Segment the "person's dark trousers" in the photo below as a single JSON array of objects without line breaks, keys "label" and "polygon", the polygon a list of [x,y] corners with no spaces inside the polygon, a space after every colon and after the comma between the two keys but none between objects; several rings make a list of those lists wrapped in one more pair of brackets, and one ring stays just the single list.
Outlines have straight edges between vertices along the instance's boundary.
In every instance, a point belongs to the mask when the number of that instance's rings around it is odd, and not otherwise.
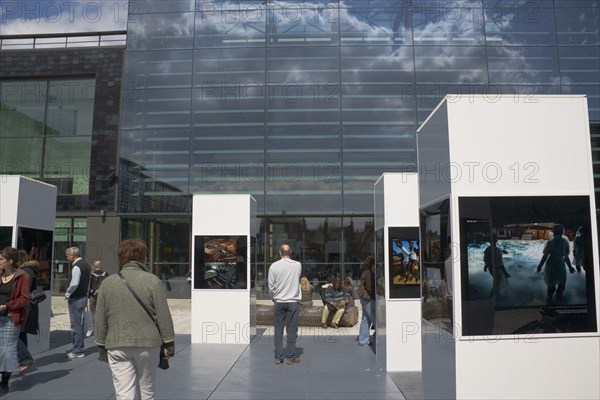
[{"label": "person's dark trousers", "polygon": [[[33,364],[33,358],[27,347],[27,332],[20,332],[19,339],[17,343],[17,353],[18,361],[20,366],[29,365]],[[22,336],[25,336],[25,341],[22,340]]]},{"label": "person's dark trousers", "polygon": [[296,357],[296,345],[298,326],[298,319],[300,307],[300,302],[293,302],[291,303],[275,303],[274,312],[274,325],[275,335],[274,339],[275,347],[275,359],[284,360],[283,347],[283,330],[286,326],[287,342],[287,358],[292,359]]},{"label": "person's dark trousers", "polygon": [[87,304],[88,297],[74,298],[76,299],[68,298],[68,305],[73,341],[73,348],[72,353],[81,354],[84,352],[84,340],[83,313]]}]

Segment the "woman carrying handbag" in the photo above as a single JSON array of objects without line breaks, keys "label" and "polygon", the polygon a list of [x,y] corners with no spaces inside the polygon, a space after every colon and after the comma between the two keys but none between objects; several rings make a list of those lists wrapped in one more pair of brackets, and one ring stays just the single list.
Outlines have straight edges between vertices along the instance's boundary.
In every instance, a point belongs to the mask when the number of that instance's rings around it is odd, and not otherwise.
[{"label": "woman carrying handbag", "polygon": [[98,294],[95,319],[95,340],[99,348],[99,360],[110,363],[117,400],[140,398],[144,400],[154,399],[156,369],[161,358],[166,359],[174,355],[174,331],[172,318],[168,307],[165,289],[159,278],[149,272],[145,265],[147,252],[146,243],[140,239],[123,240],[119,245],[118,254],[120,273],[111,275],[104,280]]}]

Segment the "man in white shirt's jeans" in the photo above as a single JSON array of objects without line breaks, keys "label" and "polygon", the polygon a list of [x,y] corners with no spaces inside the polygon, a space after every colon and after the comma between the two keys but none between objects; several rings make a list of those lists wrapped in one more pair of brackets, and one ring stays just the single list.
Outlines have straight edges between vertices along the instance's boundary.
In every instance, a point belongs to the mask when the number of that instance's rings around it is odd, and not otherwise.
[{"label": "man in white shirt's jeans", "polygon": [[279,251],[281,259],[273,263],[269,269],[268,278],[269,293],[270,293],[274,302],[274,328],[275,332],[274,339],[275,346],[274,359],[275,364],[282,364],[284,360],[283,345],[283,330],[285,324],[287,336],[287,346],[286,363],[289,365],[297,364],[301,361],[296,355],[296,345],[301,295],[300,282],[302,270],[302,264],[291,259],[291,251],[288,244],[282,244]]}]

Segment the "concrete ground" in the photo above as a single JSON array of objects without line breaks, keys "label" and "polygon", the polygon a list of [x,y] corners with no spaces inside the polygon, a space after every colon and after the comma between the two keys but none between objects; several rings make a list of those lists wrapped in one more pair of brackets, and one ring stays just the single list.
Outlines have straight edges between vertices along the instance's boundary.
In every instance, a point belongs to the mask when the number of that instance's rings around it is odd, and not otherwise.
[{"label": "concrete ground", "polygon": [[[156,399],[373,399],[421,399],[420,374],[389,374],[378,365],[373,350],[369,347],[359,347],[355,339],[359,327],[334,329],[309,328],[301,327],[298,348],[301,363],[293,366],[273,364],[272,327],[258,327],[258,332],[251,344],[219,345],[191,344],[190,299],[170,299],[169,303],[175,325],[176,339],[176,355],[171,361],[171,367],[168,371],[157,370]],[[86,358],[66,360],[65,351],[71,347],[68,316],[65,300],[56,296],[52,300],[53,311],[50,350],[34,355],[35,365],[24,375],[15,374],[10,382],[10,392],[3,397],[10,399],[114,399],[111,374],[108,365],[97,360],[97,351],[92,339],[86,339]]]}]

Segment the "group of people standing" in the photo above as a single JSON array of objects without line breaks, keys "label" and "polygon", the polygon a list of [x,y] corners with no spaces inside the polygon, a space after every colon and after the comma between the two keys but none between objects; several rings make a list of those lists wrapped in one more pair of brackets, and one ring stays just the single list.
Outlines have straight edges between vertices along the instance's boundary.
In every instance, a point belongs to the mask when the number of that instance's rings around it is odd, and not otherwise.
[{"label": "group of people standing", "polygon": [[121,241],[118,249],[119,273],[110,276],[101,269],[101,264],[96,261],[93,272],[90,265],[81,258],[79,249],[75,247],[68,248],[65,253],[67,260],[73,264],[71,281],[65,295],[68,303],[73,342],[73,348],[66,354],[69,359],[84,358],[84,312],[88,304],[93,314],[94,324],[94,340],[98,347],[98,359],[110,365],[117,400],[139,398],[146,400],[154,399],[154,383],[160,356],[168,358],[174,355],[174,331],[172,318],[168,306],[166,292],[161,280],[149,271],[146,265],[147,257],[147,245],[141,238]]},{"label": "group of people standing", "polygon": [[[65,354],[71,360],[85,357],[85,340],[84,313],[88,306],[94,314],[94,340],[98,348],[98,358],[110,365],[117,400],[139,398],[146,400],[154,399],[154,384],[157,367],[161,358],[166,359],[174,355],[174,327],[167,301],[166,291],[160,279],[150,272],[146,266],[147,246],[141,238],[121,241],[118,250],[119,273],[110,276],[103,270],[99,261],[95,262],[93,268],[81,256],[79,248],[70,246],[65,252],[66,259],[72,264],[71,279],[65,295],[68,305],[73,347]],[[23,373],[32,365],[33,359],[27,349],[27,333],[38,334],[39,328],[37,304],[31,304],[30,293],[36,286],[37,269],[35,260],[29,260],[15,248],[7,247],[0,251],[0,396],[9,392],[8,382],[13,372]]]},{"label": "group of people standing", "polygon": [[[296,350],[296,343],[298,335],[298,318],[301,304],[306,305],[312,305],[312,294],[313,288],[306,277],[302,277],[302,264],[291,259],[292,252],[288,244],[282,244],[279,250],[280,259],[271,265],[268,274],[268,286],[274,305],[274,362],[279,365],[285,362],[289,365],[301,363]],[[375,323],[375,292],[374,259],[371,255],[364,260],[358,293],[362,308],[362,315],[358,339],[359,345],[364,346],[371,344],[370,326]],[[342,282],[334,278],[331,283],[325,288],[324,297],[324,305],[322,317],[322,327],[327,328],[327,322],[330,312],[335,312],[332,322],[332,327],[337,328],[350,298],[348,292],[342,288]],[[285,327],[287,335],[287,340],[285,353],[283,346],[283,332]]]}]

